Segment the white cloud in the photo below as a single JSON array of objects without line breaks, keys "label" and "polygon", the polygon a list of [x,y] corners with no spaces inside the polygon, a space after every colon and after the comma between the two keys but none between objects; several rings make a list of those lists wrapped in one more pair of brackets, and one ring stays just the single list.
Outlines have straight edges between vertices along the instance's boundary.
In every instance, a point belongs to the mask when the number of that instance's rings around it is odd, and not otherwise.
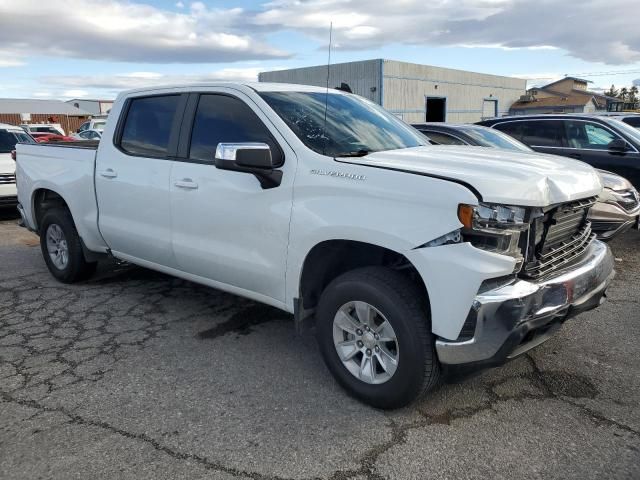
[{"label": "white cloud", "polygon": [[50,92],[46,91],[37,91],[39,92],[34,92],[32,95],[33,97],[42,98],[52,97],[54,95]]},{"label": "white cloud", "polygon": [[333,20],[334,38],[336,48],[351,49],[377,48],[391,44],[445,46],[487,47],[509,49],[564,49],[571,55],[585,60],[614,64],[626,64],[640,61],[640,31],[637,27],[637,15],[633,14],[636,1],[628,0],[592,0],[578,4],[559,0],[459,0],[455,1],[437,0],[426,2],[419,0],[370,1],[366,0],[276,0],[263,6],[263,10],[255,15],[251,21],[257,25],[277,29],[295,29],[306,33],[324,42],[328,36],[329,23]]},{"label": "white cloud", "polygon": [[132,1],[112,0],[23,0],[19,2],[0,1],[0,45],[8,51],[20,52],[26,49],[42,55],[144,63],[206,63],[287,57],[286,53],[268,45],[259,34],[253,35],[244,26],[244,12],[241,8],[221,9],[209,8],[201,2],[194,2],[188,12],[175,12]]},{"label": "white cloud", "polygon": [[[26,63],[24,60],[23,54],[19,54],[2,49],[0,52],[0,68],[5,67],[18,67],[26,65]],[[0,28],[2,27],[2,23],[0,21]]]},{"label": "white cloud", "polygon": [[85,90],[79,89],[69,89],[71,90],[66,90],[62,93],[62,97],[69,98],[81,98],[85,97],[89,95],[89,92]]},{"label": "white cloud", "polygon": [[590,0],[579,4],[558,0],[434,0],[427,2],[420,0],[274,0],[251,9],[238,7],[211,7],[211,2],[182,0],[167,8],[152,6],[147,0],[28,0],[14,1],[0,0],[0,44],[7,55],[0,55],[0,66],[22,61],[10,53],[32,51],[42,55],[142,63],[208,63],[286,58],[291,55],[269,44],[268,33],[297,30],[326,46],[329,24],[333,23],[334,47],[345,50],[376,49],[388,45],[485,47],[507,49],[564,49],[572,56],[589,61],[611,64],[628,64],[640,61],[640,37],[634,0]]},{"label": "white cloud", "polygon": [[[72,98],[89,96],[93,92],[98,94],[105,93],[114,96],[120,91],[130,89],[177,84],[189,84],[234,81],[244,82],[257,81],[258,73],[264,69],[257,67],[248,67],[246,68],[226,68],[204,74],[164,74],[156,72],[129,72],[112,75],[82,75],[46,76],[41,79],[42,84],[57,90],[59,96]],[[278,69],[283,67],[274,67]]]}]

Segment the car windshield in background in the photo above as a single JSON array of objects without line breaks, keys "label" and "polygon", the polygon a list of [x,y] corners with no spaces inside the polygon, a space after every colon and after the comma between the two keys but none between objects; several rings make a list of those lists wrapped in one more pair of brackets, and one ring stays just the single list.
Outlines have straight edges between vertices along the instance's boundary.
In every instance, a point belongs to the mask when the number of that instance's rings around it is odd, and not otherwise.
[{"label": "car windshield in background", "polygon": [[640,130],[616,118],[611,118],[610,121],[614,122],[615,127],[622,131],[625,135],[629,137],[638,144],[640,144]]},{"label": "car windshield in background", "polygon": [[[261,92],[261,96],[285,122],[302,142],[309,148],[318,153],[335,157],[362,156],[373,152],[407,148],[428,145],[427,139],[405,123],[375,104],[355,95],[315,92]],[[325,101],[327,106],[326,111],[326,129],[323,128],[325,123]]]},{"label": "car windshield in background", "polygon": [[106,122],[107,121],[100,121],[102,122],[95,121],[93,125],[93,129],[96,130],[103,130],[105,126]]},{"label": "car windshield in background", "polygon": [[470,128],[461,127],[461,131],[474,139],[479,145],[489,147],[528,152],[533,152],[530,148],[524,144],[514,139],[510,136],[499,131],[487,129],[470,127]]},{"label": "car windshield in background", "polygon": [[34,139],[29,135],[21,131],[5,130],[0,130],[0,153],[8,153],[15,149],[15,145],[18,143],[36,143]]}]

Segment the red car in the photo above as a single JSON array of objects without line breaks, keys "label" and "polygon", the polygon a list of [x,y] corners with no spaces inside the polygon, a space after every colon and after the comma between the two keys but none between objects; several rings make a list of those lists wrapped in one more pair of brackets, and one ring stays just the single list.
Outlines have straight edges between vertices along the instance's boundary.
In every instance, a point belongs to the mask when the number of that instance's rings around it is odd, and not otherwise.
[{"label": "red car", "polygon": [[29,134],[39,143],[50,142],[71,142],[78,140],[72,137],[49,133],[43,133],[33,132]]}]

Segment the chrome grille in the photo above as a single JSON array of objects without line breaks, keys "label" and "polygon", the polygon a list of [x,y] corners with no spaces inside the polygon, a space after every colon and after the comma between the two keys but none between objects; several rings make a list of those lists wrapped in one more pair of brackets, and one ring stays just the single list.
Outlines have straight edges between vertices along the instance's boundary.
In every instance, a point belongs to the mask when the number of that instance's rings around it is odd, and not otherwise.
[{"label": "chrome grille", "polygon": [[0,185],[3,184],[14,184],[16,183],[16,179],[15,174],[0,174]]},{"label": "chrome grille", "polygon": [[588,209],[596,203],[596,196],[586,199],[561,205],[547,213],[541,242],[536,247],[534,254],[525,264],[521,275],[532,278],[539,278],[571,262],[581,256],[595,237],[591,229],[591,224],[587,220]]}]

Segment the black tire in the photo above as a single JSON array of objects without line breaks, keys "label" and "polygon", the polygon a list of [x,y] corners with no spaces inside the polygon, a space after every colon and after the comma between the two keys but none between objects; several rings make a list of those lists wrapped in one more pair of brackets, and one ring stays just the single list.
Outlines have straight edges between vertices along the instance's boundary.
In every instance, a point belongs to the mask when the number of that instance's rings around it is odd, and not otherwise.
[{"label": "black tire", "polygon": [[[50,272],[58,281],[65,283],[74,283],[88,278],[95,272],[97,263],[93,262],[87,262],[84,256],[81,241],[70,213],[66,208],[54,208],[45,212],[40,225],[40,244],[43,257]],[[55,225],[59,226],[63,233],[68,246],[68,260],[67,265],[63,268],[59,268],[55,265],[48,252],[46,239],[48,230],[51,225]]]},{"label": "black tire", "polygon": [[[399,408],[408,404],[437,385],[440,374],[440,367],[435,350],[429,315],[428,300],[415,283],[396,271],[382,267],[367,267],[345,273],[330,283],[322,293],[316,314],[316,330],[318,343],[326,365],[343,388],[354,397],[374,407],[385,409]],[[334,346],[333,333],[333,320],[340,307],[351,301],[363,301],[375,307],[392,324],[398,343],[398,366],[392,377],[382,384],[369,384],[355,377],[342,363]]]}]

